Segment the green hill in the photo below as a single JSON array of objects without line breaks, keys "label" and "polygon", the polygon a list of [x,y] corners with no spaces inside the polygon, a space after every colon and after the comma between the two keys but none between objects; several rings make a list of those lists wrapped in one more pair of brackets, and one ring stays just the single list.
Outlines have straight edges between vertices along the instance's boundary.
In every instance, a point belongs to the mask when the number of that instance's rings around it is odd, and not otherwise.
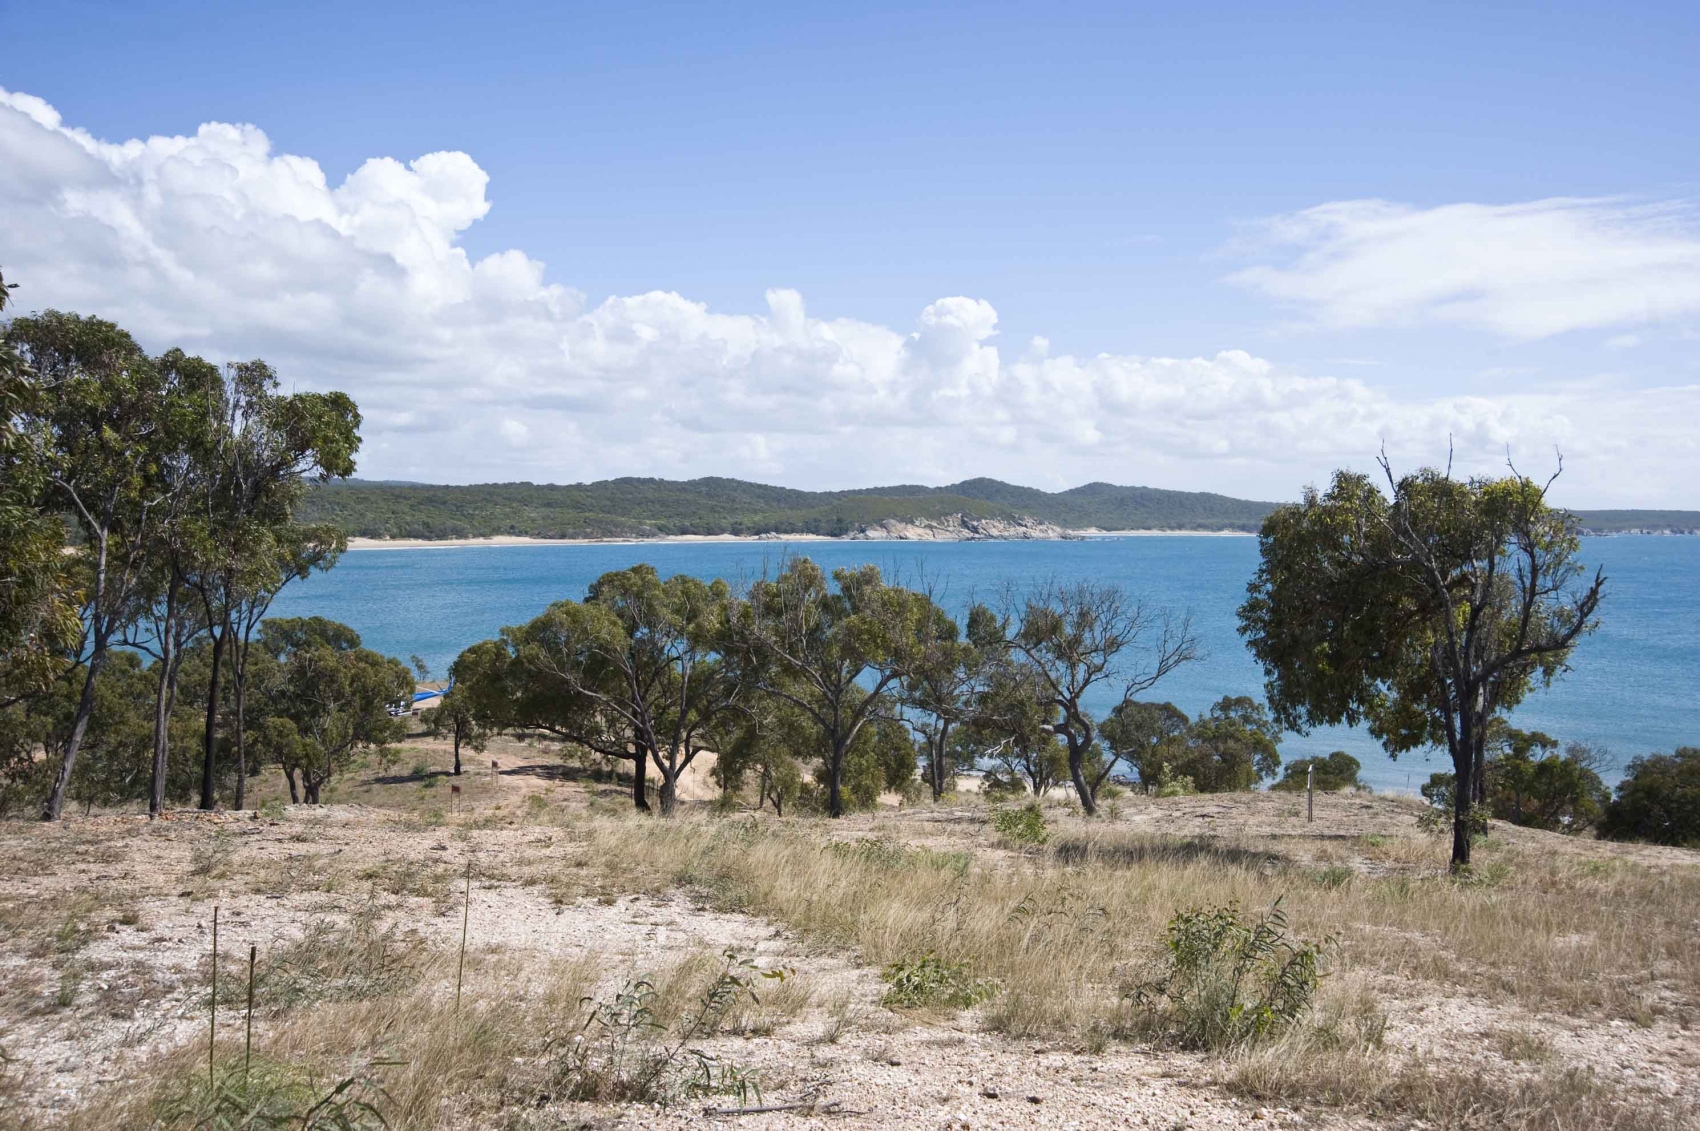
[{"label": "green hill", "polygon": [[[1254,532],[1274,504],[1213,494],[1094,483],[1055,493],[982,478],[936,488],[911,484],[819,493],[715,477],[681,481],[631,477],[574,485],[514,483],[455,486],[352,481],[321,486],[309,492],[301,517],[313,521],[335,521],[353,537],[441,539],[510,535],[549,538],[636,538],[694,535],[810,534],[840,536],[885,519],[935,519],[958,513],[985,518],[1031,518],[1070,529],[1153,529]],[[1577,512],[1588,529],[1599,534],[1643,529],[1700,532],[1700,512],[1630,511]]]},{"label": "green hill", "polygon": [[572,485],[516,483],[451,486],[350,482],[322,486],[309,493],[301,517],[313,521],[335,521],[354,537],[438,539],[514,535],[550,538],[605,538],[767,533],[839,536],[884,519],[938,518],[959,513],[980,517],[1029,517],[1068,528],[1229,530],[1254,531],[1272,505],[1211,494],[1093,484],[1056,494],[982,478],[940,488],[904,485],[844,491],[812,492],[721,478],[674,481],[637,477]]}]

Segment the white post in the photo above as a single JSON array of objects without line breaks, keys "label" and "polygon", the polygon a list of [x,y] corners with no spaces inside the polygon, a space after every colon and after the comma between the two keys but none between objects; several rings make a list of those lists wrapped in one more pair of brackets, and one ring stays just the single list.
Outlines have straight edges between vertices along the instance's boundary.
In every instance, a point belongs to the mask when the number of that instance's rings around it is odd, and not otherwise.
[{"label": "white post", "polygon": [[1307,769],[1307,821],[1314,821],[1314,762]]}]

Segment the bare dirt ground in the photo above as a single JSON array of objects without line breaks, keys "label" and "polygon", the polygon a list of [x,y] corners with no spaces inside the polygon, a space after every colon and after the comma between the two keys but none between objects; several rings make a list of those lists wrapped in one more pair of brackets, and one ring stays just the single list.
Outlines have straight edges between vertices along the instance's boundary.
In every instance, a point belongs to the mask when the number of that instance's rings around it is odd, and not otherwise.
[{"label": "bare dirt ground", "polygon": [[[0,824],[9,877],[0,906],[0,1042],[11,1087],[0,1094],[21,1126],[51,1126],[141,1078],[151,1057],[206,1040],[213,911],[218,908],[221,978],[244,966],[250,944],[266,956],[365,913],[426,952],[453,955],[466,917],[468,996],[522,993],[567,964],[594,962],[598,995],[694,954],[740,953],[764,969],[788,970],[794,1006],[770,1025],[709,1042],[758,1072],[767,1104],[813,1099],[855,1114],[703,1115],[701,1103],[663,1108],[546,1104],[540,1126],[692,1126],[881,1128],[1356,1127],[1408,1125],[1398,1117],[1324,1105],[1267,1106],[1229,1093],[1208,1056],[1116,1043],[1094,1049],[1067,1042],[1019,1040],[987,1029],[978,1010],[905,1015],[881,1007],[881,971],[755,916],[713,909],[702,893],[632,894],[574,838],[574,821],[629,805],[629,787],[563,765],[550,750],[508,742],[475,756],[451,795],[444,744],[417,738],[392,770],[349,777],[323,808],[269,806],[263,814],[177,814],[156,823],[128,813],[69,818],[57,827],[17,821]],[[1533,1065],[1577,1065],[1677,1100],[1700,1101],[1700,1019],[1688,1001],[1643,1022],[1527,1009],[1513,996],[1479,996],[1384,970],[1368,975],[1387,1010],[1386,1044],[1431,1062],[1514,1079]],[[1183,842],[1206,837],[1373,872],[1388,856],[1361,846],[1416,838],[1410,801],[1357,795],[1319,796],[1315,823],[1305,821],[1302,795],[1255,794],[1116,802],[1109,820]],[[980,804],[883,811],[838,822],[821,835],[895,837],[913,845],[996,854]],[[1656,868],[1693,869],[1700,854],[1592,842],[1496,826],[1495,835],[1538,853],[1579,853]],[[714,790],[698,766],[683,795],[706,800]],[[239,1033],[240,1010],[221,1006],[221,1035]],[[441,1126],[482,1126],[480,1119],[444,1111]],[[435,968],[444,993],[453,993],[452,965]],[[272,1021],[263,1007],[255,1024],[259,1043]]]}]

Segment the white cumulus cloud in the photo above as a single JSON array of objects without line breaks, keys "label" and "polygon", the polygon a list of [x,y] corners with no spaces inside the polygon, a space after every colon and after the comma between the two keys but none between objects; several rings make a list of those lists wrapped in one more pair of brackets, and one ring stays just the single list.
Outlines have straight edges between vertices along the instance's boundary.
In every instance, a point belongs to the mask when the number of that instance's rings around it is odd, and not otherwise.
[{"label": "white cumulus cloud", "polygon": [[[1693,478],[1700,461],[1686,425],[1700,404],[1693,387],[1621,394],[1598,387],[1534,396],[1399,398],[1360,379],[1308,374],[1233,349],[1195,358],[1067,354],[1042,337],[1000,349],[997,311],[982,298],[942,296],[900,328],[811,312],[797,291],[774,287],[755,312],[722,312],[667,290],[588,301],[519,249],[471,259],[459,237],[490,210],[488,175],[465,153],[372,159],[334,186],[313,159],[277,153],[257,126],[206,123],[192,135],[105,142],[67,124],[40,98],[0,90],[0,260],[24,310],[54,306],[117,320],[155,350],[176,344],[216,360],[263,355],[296,387],[347,389],[366,417],[362,475],[462,482],[498,479],[569,481],[617,475],[738,475],[807,486],[937,482],[984,474],[1051,487],[1099,479],[1285,497],[1342,462],[1362,463],[1384,442],[1410,460],[1434,458],[1453,436],[1464,459],[1495,466],[1508,446],[1540,453],[1563,444],[1579,485],[1602,499],[1642,491],[1650,476]],[[1416,292],[1419,310],[1478,309],[1466,317],[1515,328],[1555,324],[1532,307],[1462,286],[1362,285],[1381,232],[1425,221],[1379,204],[1289,219],[1294,235],[1314,242],[1296,266],[1245,276],[1271,292],[1309,299],[1342,321],[1402,318]],[[1640,218],[1624,241],[1623,279],[1690,269]],[[1590,229],[1604,205],[1553,205],[1572,225]],[[1565,306],[1556,288],[1543,307]]]}]

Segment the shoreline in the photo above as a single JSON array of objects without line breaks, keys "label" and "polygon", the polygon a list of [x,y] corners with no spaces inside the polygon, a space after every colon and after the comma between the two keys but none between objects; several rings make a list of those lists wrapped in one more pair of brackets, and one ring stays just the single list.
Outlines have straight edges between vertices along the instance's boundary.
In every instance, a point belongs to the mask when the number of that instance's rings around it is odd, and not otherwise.
[{"label": "shoreline", "polygon": [[481,538],[425,539],[383,539],[352,537],[347,541],[349,551],[430,549],[519,546],[605,546],[716,543],[872,542],[996,541],[1001,542],[1085,540],[1108,538],[1170,536],[1207,537],[1256,537],[1253,533],[1238,531],[1173,530],[1155,529],[1105,531],[1097,529],[1069,530],[1065,539],[958,539],[851,538],[813,534],[737,536],[733,535],[679,535],[650,538],[556,539],[525,536],[494,536]]}]

